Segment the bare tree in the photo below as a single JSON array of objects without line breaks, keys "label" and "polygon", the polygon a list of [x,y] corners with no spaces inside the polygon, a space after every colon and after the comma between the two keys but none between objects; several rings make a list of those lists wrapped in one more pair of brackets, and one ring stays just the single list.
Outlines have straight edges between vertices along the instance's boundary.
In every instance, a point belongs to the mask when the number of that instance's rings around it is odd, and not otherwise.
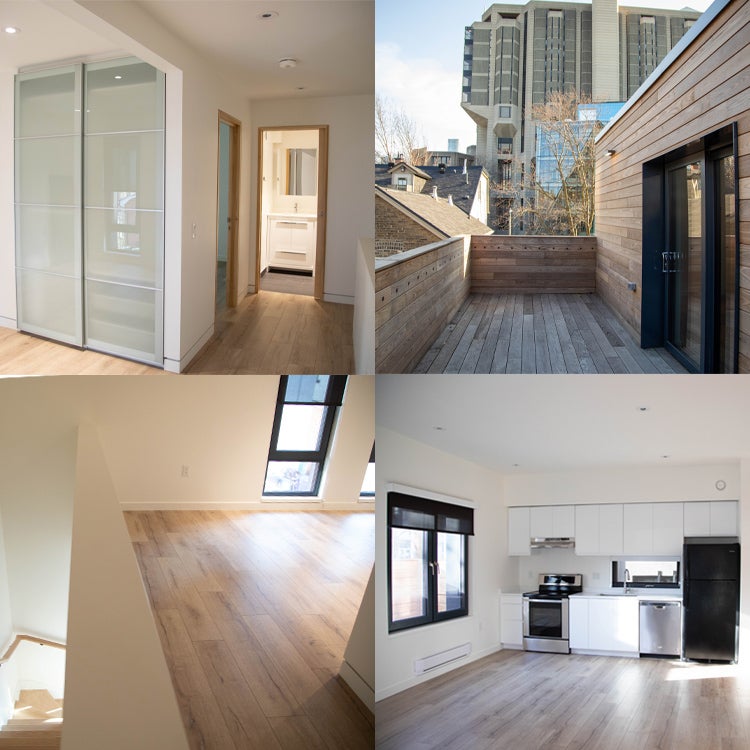
[{"label": "bare tree", "polygon": [[524,174],[521,162],[513,160],[510,166],[514,179],[493,186],[502,204],[501,221],[508,222],[502,211],[512,206],[514,220],[523,221],[525,233],[591,235],[594,225],[594,177],[595,167],[594,138],[603,126],[596,120],[577,120],[578,105],[584,103],[573,93],[559,93],[551,94],[547,103],[532,108],[532,117],[536,122],[540,160],[534,163],[530,174]]},{"label": "bare tree", "polygon": [[376,152],[388,162],[393,161],[397,158],[403,158],[416,166],[426,164],[429,157],[427,150],[419,144],[424,143],[424,137],[417,123],[405,113],[403,109],[399,108],[390,100],[378,94],[375,103],[375,120]]}]

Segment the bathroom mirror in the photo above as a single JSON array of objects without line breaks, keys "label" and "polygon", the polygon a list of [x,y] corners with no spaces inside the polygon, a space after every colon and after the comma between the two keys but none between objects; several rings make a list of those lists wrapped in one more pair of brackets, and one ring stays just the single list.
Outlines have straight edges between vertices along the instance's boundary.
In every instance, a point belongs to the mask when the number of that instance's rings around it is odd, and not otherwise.
[{"label": "bathroom mirror", "polygon": [[287,152],[287,171],[286,194],[299,196],[310,195],[316,195],[317,171],[317,149],[311,148],[289,148]]}]

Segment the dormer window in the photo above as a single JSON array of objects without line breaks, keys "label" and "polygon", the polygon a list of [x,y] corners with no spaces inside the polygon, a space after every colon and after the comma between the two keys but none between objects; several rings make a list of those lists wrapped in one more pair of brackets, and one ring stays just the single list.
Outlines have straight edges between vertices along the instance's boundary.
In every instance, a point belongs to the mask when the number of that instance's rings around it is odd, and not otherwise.
[{"label": "dormer window", "polygon": [[397,189],[400,190],[404,190],[404,192],[407,188],[407,181],[406,177],[401,177],[400,175],[397,179]]}]

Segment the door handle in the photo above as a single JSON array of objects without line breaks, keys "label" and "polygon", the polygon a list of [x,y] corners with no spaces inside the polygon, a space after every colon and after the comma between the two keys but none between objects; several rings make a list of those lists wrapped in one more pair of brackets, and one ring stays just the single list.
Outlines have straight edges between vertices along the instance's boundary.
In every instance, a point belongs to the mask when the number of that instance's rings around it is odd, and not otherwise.
[{"label": "door handle", "polygon": [[662,257],[662,273],[677,273],[677,262],[680,257],[680,253],[676,251],[662,251],[661,255]]}]

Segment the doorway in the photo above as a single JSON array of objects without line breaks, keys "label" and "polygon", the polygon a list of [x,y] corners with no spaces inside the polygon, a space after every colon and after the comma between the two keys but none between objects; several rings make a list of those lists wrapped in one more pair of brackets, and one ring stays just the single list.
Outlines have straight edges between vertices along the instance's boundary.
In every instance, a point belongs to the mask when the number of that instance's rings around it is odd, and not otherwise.
[{"label": "doorway", "polygon": [[215,307],[215,313],[217,317],[227,309],[237,306],[237,292],[236,273],[237,265],[240,157],[240,146],[241,126],[240,121],[219,110],[218,123],[217,235]]},{"label": "doorway", "polygon": [[256,291],[306,295],[322,301],[324,292],[327,183],[328,126],[294,126],[294,127],[259,128],[258,213],[256,248]]},{"label": "doorway", "polygon": [[642,334],[642,346],[665,346],[689,371],[697,373],[732,373],[738,370],[739,289],[737,185],[735,163],[735,128],[729,126],[644,166],[644,187]]}]

